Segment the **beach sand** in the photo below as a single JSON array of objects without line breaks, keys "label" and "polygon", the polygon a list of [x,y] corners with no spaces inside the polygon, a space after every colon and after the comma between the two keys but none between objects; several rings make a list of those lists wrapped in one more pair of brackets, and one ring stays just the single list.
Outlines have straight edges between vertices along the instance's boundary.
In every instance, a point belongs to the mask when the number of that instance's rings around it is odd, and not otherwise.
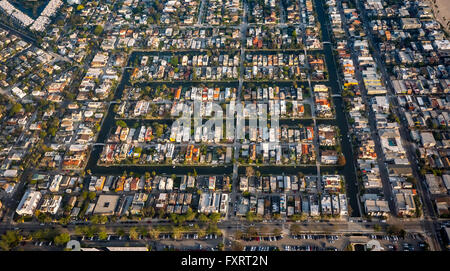
[{"label": "beach sand", "polygon": [[447,33],[450,33],[450,1],[448,0],[430,0],[431,6],[434,12],[436,18],[442,25],[444,29]]}]

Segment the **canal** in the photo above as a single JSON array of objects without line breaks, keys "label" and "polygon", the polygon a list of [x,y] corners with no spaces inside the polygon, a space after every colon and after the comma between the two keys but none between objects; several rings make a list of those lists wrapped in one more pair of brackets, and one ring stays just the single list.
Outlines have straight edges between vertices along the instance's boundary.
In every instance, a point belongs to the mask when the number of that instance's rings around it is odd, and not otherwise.
[{"label": "canal", "polygon": [[[343,101],[341,97],[333,97],[333,101],[335,106],[336,116],[336,123],[339,128],[341,136],[341,148],[346,160],[346,165],[338,171],[344,176],[346,183],[346,190],[350,206],[352,211],[350,216],[357,217],[361,216],[360,212],[358,194],[358,186],[355,169],[355,162],[352,150],[352,146],[348,134],[348,124],[344,109]],[[341,90],[338,77],[336,63],[333,54],[330,35],[328,30],[329,18],[325,11],[324,5],[322,0],[314,0],[317,14],[317,18],[321,25],[322,40],[325,44],[323,50],[325,56],[325,60],[328,68],[329,81],[329,85],[331,88],[333,94],[341,94]]]}]

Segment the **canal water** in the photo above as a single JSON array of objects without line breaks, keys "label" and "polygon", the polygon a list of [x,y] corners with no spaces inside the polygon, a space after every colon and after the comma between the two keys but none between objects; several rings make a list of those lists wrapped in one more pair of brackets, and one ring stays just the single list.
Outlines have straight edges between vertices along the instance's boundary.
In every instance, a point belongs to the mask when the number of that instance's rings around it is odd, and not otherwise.
[{"label": "canal water", "polygon": [[[357,181],[355,169],[354,157],[352,151],[352,145],[348,136],[348,125],[346,116],[344,110],[344,106],[342,98],[338,97],[334,97],[333,100],[335,106],[336,116],[335,125],[336,123],[339,128],[341,136],[341,148],[346,160],[346,165],[342,168],[337,168],[340,174],[344,175],[346,183],[346,190],[350,206],[352,211],[351,216],[356,217],[360,216]],[[323,51],[328,69],[329,81],[329,85],[331,88],[333,94],[341,94],[341,90],[338,81],[337,69],[333,54],[332,45],[327,43],[324,47]],[[324,5],[322,0],[314,0],[318,19],[321,24],[322,40],[324,42],[332,42],[327,28],[329,24],[329,19],[325,11]],[[327,169],[321,166],[321,172]]]}]

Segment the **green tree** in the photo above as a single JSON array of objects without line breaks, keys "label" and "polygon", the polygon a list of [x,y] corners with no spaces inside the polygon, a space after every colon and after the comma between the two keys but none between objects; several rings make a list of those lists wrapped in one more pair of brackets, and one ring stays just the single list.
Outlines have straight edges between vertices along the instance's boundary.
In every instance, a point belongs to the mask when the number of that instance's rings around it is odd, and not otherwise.
[{"label": "green tree", "polygon": [[223,233],[221,231],[216,224],[210,224],[207,229],[207,233],[209,234],[213,234],[220,235]]},{"label": "green tree", "polygon": [[146,206],[148,207],[144,207],[143,210],[143,215],[146,217],[154,217],[155,215],[155,211],[153,207],[151,206]]},{"label": "green tree", "polygon": [[69,216],[62,217],[57,221],[62,225],[67,225],[70,221],[70,216],[68,215]]},{"label": "green tree", "polygon": [[87,198],[88,194],[88,192],[87,191],[83,191],[81,195],[80,196],[81,201],[83,201]]},{"label": "green tree", "polygon": [[108,222],[108,217],[106,216],[101,216],[100,221],[101,224],[104,224]]},{"label": "green tree", "polygon": [[99,228],[97,226],[93,225],[94,226],[86,226],[85,231],[85,235],[90,238],[97,234],[99,232]]},{"label": "green tree", "polygon": [[75,230],[76,235],[83,235],[84,233],[83,229],[84,227],[77,226],[76,225]]},{"label": "green tree", "polygon": [[92,224],[99,224],[100,220],[99,216],[97,215],[95,215],[91,217],[90,220]]},{"label": "green tree", "polygon": [[64,245],[70,241],[70,235],[67,233],[62,233],[62,234],[55,236],[54,240],[55,244],[59,246],[60,245]]},{"label": "green tree", "polygon": [[9,114],[11,115],[9,116],[13,116],[15,115],[21,111],[23,107],[22,106],[20,103],[15,103],[12,107]]},{"label": "green tree", "polygon": [[59,235],[59,232],[56,230],[54,230],[47,228],[46,229],[42,229],[32,233],[32,238],[35,240],[50,241],[54,241],[54,238]]},{"label": "green tree", "polygon": [[296,221],[301,221],[306,219],[307,218],[305,214],[303,213],[301,214],[295,214],[291,216],[291,220]]},{"label": "green tree", "polygon": [[182,228],[180,227],[173,227],[172,234],[174,239],[177,240],[181,238],[182,232]]},{"label": "green tree", "polygon": [[94,30],[94,34],[97,36],[100,36],[101,35],[103,31],[103,27],[101,25],[97,25]]},{"label": "green tree", "polygon": [[247,212],[246,216],[246,220],[249,222],[253,222],[255,218],[255,214],[253,212],[249,211],[250,212]]},{"label": "green tree", "polygon": [[179,61],[177,56],[173,56],[170,61],[171,65],[174,67],[178,66]]},{"label": "green tree", "polygon": [[156,128],[155,134],[156,132],[156,137],[158,137],[158,138],[162,136],[163,134],[163,127],[162,125],[158,125]]},{"label": "green tree", "polygon": [[159,238],[160,232],[158,229],[154,228],[153,228],[149,231],[149,235],[151,239],[155,240]]},{"label": "green tree", "polygon": [[141,226],[138,230],[139,234],[145,236],[143,237],[147,237],[149,233],[147,228],[142,226],[142,228]]},{"label": "green tree", "polygon": [[208,217],[204,214],[200,214],[198,217],[199,221],[202,222],[208,222]]},{"label": "green tree", "polygon": [[178,222],[178,215],[173,213],[172,212],[169,216],[170,221],[174,223],[175,224],[179,223]]},{"label": "green tree", "polygon": [[96,195],[96,193],[92,191],[90,193],[89,191],[88,197],[90,201],[91,199],[91,201],[95,199]]},{"label": "green tree", "polygon": [[297,38],[297,34],[296,30],[293,30],[292,34],[292,38],[295,39]]},{"label": "green tree", "polygon": [[209,217],[210,221],[213,223],[217,223],[219,221],[221,217],[220,213],[212,213]]},{"label": "green tree", "polygon": [[401,228],[401,226],[397,224],[392,224],[387,227],[387,233],[391,235],[401,235],[405,234],[405,232],[403,228]]},{"label": "green tree", "polygon": [[197,231],[197,234],[200,239],[205,237],[206,235],[206,230],[202,229],[199,229],[198,233]]},{"label": "green tree", "polygon": [[18,246],[19,242],[22,241],[23,237],[18,231],[8,231],[3,235],[1,237],[0,244],[0,248],[5,251],[8,251],[13,249]]},{"label": "green tree", "polygon": [[137,231],[136,227],[132,227],[132,229],[131,227],[129,231],[130,239],[133,240],[137,240],[139,235]]},{"label": "green tree", "polygon": [[185,219],[188,221],[190,221],[194,220],[196,215],[190,207],[189,207],[185,215]]},{"label": "green tree", "polygon": [[123,237],[123,235],[124,237],[126,233],[125,233],[124,229],[120,228],[119,227],[116,231],[116,234]]},{"label": "green tree", "polygon": [[126,128],[127,127],[127,123],[126,125],[125,121],[121,120],[117,120],[116,123],[116,125],[122,127],[122,128]]},{"label": "green tree", "polygon": [[101,230],[98,235],[99,239],[103,241],[106,240],[107,240],[108,235],[105,231]]}]

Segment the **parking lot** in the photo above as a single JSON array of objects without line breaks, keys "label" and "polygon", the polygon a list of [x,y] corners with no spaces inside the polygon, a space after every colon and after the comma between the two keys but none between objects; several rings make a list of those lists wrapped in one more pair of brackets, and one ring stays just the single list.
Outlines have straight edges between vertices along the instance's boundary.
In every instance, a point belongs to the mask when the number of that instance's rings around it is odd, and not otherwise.
[{"label": "parking lot", "polygon": [[380,244],[383,251],[421,251],[425,250],[427,246],[422,236],[415,234],[409,234],[404,238],[397,236],[378,235],[370,234],[354,236],[356,235],[346,235],[301,234],[275,238],[258,237],[241,241],[245,247],[245,251],[267,251],[268,247],[276,247],[280,250],[287,251],[339,251],[348,250],[351,243],[356,244],[365,244],[372,240],[377,240]]}]

